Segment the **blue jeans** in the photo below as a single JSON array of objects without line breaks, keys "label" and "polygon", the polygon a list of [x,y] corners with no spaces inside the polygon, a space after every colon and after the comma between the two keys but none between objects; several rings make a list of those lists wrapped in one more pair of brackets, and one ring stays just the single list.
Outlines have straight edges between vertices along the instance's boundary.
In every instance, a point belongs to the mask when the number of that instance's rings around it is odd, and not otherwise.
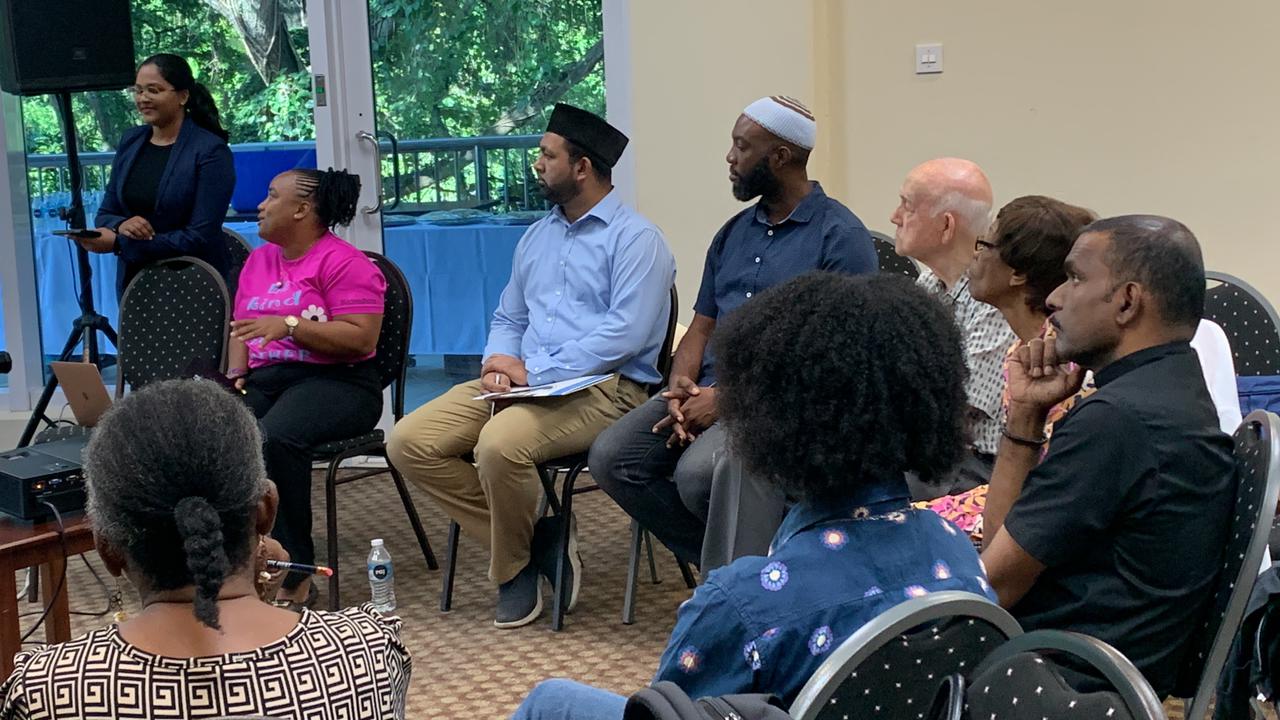
[{"label": "blue jeans", "polygon": [[622,720],[627,698],[623,696],[574,681],[563,679],[551,679],[538,684],[528,695],[512,716],[511,720]]}]

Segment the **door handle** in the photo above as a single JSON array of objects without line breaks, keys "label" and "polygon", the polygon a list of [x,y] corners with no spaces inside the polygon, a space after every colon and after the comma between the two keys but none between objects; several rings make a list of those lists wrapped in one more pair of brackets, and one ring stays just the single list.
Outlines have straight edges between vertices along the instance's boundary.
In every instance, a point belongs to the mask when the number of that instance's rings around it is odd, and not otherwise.
[{"label": "door handle", "polygon": [[378,131],[377,136],[389,141],[391,148],[391,155],[393,174],[393,198],[389,203],[385,205],[384,210],[389,211],[393,210],[399,206],[401,198],[401,184],[400,161],[398,146],[398,141],[394,134],[387,131]]},{"label": "door handle", "polygon": [[377,201],[373,206],[366,206],[361,208],[361,212],[365,214],[375,214],[380,212],[383,204],[382,192],[381,160],[379,143],[376,137],[373,133],[363,130],[356,133],[357,140],[370,143],[373,149],[376,161],[375,166],[376,185],[375,186]]}]

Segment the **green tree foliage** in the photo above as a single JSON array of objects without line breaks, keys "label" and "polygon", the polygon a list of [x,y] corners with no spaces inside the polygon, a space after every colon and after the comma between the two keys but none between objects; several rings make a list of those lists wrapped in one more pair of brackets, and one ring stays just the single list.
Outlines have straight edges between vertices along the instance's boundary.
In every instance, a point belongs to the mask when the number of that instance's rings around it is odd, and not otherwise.
[{"label": "green tree foliage", "polygon": [[[604,103],[601,0],[369,0],[379,127],[403,139],[536,132],[544,125],[550,104],[563,100],[603,113]],[[155,52],[175,52],[192,62],[199,80],[211,89],[234,142],[298,140],[314,138],[309,70],[274,74],[272,68],[255,67],[248,53],[245,36],[226,15],[236,9],[235,0],[132,0],[135,45],[139,60]],[[77,94],[74,101],[82,149],[110,151],[123,131],[138,122],[130,96],[122,91]],[[47,96],[23,99],[26,144],[29,153],[63,152],[56,110]],[[276,0],[281,29],[299,60],[310,66],[305,24],[296,22],[298,2]]]}]

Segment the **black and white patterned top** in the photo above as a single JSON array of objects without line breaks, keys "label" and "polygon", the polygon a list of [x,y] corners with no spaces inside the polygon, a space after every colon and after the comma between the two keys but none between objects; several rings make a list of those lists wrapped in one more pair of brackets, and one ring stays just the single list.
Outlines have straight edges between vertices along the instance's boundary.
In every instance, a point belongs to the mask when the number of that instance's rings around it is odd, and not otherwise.
[{"label": "black and white patterned top", "polygon": [[933,294],[953,310],[956,322],[961,330],[969,376],[966,386],[966,394],[970,407],[977,411],[968,413],[972,445],[978,451],[989,454],[995,454],[999,444],[1002,426],[1002,398],[1005,386],[1003,362],[1006,353],[1016,337],[999,310],[993,306],[975,300],[969,292],[969,278],[965,275],[948,290],[933,271],[923,267],[916,283]]},{"label": "black and white patterned top", "polygon": [[368,718],[403,718],[412,660],[400,640],[401,621],[396,617],[384,617],[367,605],[338,612],[304,611],[297,626],[281,639],[250,652],[190,659],[163,657],[148,653],[124,641],[115,626],[92,632],[72,641],[18,654],[14,671],[0,688],[0,718],[39,720],[57,718],[140,720],[165,717],[194,719],[252,715],[284,719],[349,720]]}]

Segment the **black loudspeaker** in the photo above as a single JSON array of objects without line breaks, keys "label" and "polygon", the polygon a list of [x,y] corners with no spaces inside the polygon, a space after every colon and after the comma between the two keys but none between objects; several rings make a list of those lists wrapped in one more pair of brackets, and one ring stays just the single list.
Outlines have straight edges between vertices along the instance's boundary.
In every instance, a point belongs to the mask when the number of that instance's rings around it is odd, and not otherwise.
[{"label": "black loudspeaker", "polygon": [[0,0],[0,89],[13,94],[34,95],[71,91],[119,89],[132,84],[135,78],[135,59],[129,0]]}]

